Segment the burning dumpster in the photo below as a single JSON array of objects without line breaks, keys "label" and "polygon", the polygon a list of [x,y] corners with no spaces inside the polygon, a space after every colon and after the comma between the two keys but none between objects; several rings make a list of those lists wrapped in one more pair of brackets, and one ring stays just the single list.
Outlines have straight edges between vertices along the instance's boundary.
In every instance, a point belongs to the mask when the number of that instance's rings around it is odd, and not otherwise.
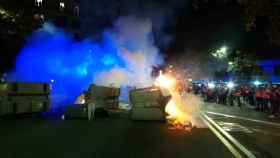
[{"label": "burning dumpster", "polygon": [[119,102],[120,89],[111,87],[100,86],[92,84],[93,85],[90,85],[88,90],[83,93],[78,99],[80,103],[66,107],[66,114],[65,112],[66,117],[75,118],[86,118],[90,120],[96,116],[107,116],[108,114],[107,109],[116,108],[118,108]]},{"label": "burning dumpster", "polygon": [[5,83],[0,83],[0,116],[17,114],[30,113],[46,112],[49,109],[50,101],[49,102],[50,87],[48,84],[42,83],[33,83],[13,82],[3,82]]},{"label": "burning dumpster", "polygon": [[131,115],[131,119],[134,120],[152,120],[165,121],[165,106],[169,100],[171,98],[168,96],[164,96],[159,88],[151,87],[149,88],[136,89],[131,91],[130,92],[130,102],[132,106]]}]

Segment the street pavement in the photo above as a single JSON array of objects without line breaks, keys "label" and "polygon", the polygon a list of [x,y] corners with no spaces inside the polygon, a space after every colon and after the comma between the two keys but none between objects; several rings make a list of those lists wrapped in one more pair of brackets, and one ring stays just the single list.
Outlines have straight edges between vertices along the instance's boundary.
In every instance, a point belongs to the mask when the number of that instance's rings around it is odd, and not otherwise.
[{"label": "street pavement", "polygon": [[[207,157],[212,158],[229,158],[234,157],[232,152],[223,140],[230,140],[227,138],[221,138],[210,128],[195,128],[190,132],[182,130],[171,130],[166,123],[162,122],[135,121],[131,121],[128,114],[120,111],[112,114],[107,118],[101,118],[91,121],[79,119],[65,120],[45,118],[16,118],[8,120],[0,120],[0,151],[1,157],[10,158],[51,158],[59,158],[64,157],[71,158],[77,157],[90,158],[129,157],[136,158],[140,157],[155,158],[155,157],[168,158],[172,157],[177,158],[193,157],[194,158]],[[220,127],[247,149],[254,157],[267,158],[275,158],[280,157],[280,152],[279,148],[280,140],[280,122],[279,118],[271,119],[267,117],[269,113],[263,113],[257,112],[252,109],[245,107],[240,108],[210,103],[204,103],[201,110]]]},{"label": "street pavement", "polygon": [[0,120],[0,135],[0,155],[4,158],[75,158],[79,157],[84,158],[111,158],[115,157],[130,158],[187,158],[185,157],[196,158],[202,157],[213,158],[221,157],[230,158],[234,156],[231,153],[208,128],[196,128],[189,132],[182,130],[173,130],[169,129],[166,123],[160,122],[148,122],[130,121],[129,114],[119,113],[104,119],[97,119],[92,121],[82,120],[54,120],[38,118],[33,118],[6,120]]},{"label": "street pavement", "polygon": [[280,157],[280,121],[279,117],[272,119],[268,117],[269,113],[259,112],[247,107],[240,107],[242,108],[215,104],[211,103],[205,103],[203,107],[205,114],[213,120],[224,130],[228,132],[232,136],[247,149],[256,157],[265,158],[276,158]]}]

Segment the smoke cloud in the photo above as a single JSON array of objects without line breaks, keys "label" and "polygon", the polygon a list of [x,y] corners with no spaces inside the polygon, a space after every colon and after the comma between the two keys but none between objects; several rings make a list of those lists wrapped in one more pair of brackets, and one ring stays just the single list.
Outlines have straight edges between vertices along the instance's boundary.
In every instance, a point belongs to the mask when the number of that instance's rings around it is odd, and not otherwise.
[{"label": "smoke cloud", "polygon": [[119,87],[124,85],[136,87],[145,87],[153,85],[153,80],[151,76],[152,66],[158,65],[163,63],[163,60],[159,53],[159,49],[154,46],[154,43],[152,33],[152,22],[148,19],[141,19],[133,17],[126,17],[118,19],[116,22],[113,30],[108,31],[111,38],[117,46],[118,57],[119,56],[126,66],[126,68],[124,69],[116,67],[108,71],[102,72],[98,74],[96,82],[97,84],[106,85],[113,85]]},{"label": "smoke cloud", "polygon": [[72,34],[66,33],[61,29],[56,27],[50,23],[46,23],[42,28],[33,33],[22,50],[17,58],[15,70],[8,75],[8,80],[16,81],[39,82],[49,82],[52,86],[52,93],[53,107],[57,107],[61,105],[70,104],[74,102],[76,97],[88,88],[89,84],[94,83],[107,86],[116,86],[114,87],[129,86],[142,87],[151,85],[153,82],[151,75],[152,67],[163,63],[163,60],[154,44],[152,33],[152,22],[147,18],[142,18],[129,16],[119,18],[114,24],[113,28],[104,31],[102,41],[97,42],[90,39],[86,39],[82,41],[75,41]]}]

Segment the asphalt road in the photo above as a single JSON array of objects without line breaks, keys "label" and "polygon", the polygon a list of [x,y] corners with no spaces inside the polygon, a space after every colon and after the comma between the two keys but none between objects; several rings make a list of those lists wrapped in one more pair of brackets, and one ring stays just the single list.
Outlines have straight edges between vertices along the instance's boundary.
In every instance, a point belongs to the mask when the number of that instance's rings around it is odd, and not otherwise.
[{"label": "asphalt road", "polygon": [[[213,130],[208,128],[196,128],[189,132],[181,130],[173,130],[169,129],[167,124],[162,122],[148,122],[130,121],[128,113],[116,113],[107,118],[90,121],[78,119],[68,120],[64,120],[44,118],[18,118],[10,120],[0,120],[0,153],[1,157],[10,158],[57,158],[65,157],[70,158],[75,157],[96,158],[123,157],[121,158],[139,157],[156,158],[154,157],[169,158],[171,157],[178,158],[192,157],[197,158],[201,157],[226,158],[234,157],[230,151]],[[266,158],[275,158],[280,157],[280,152],[279,148],[280,140],[280,118],[270,119],[266,116],[269,114],[260,113],[244,107],[240,108],[206,103],[201,110],[220,127],[252,153],[255,157]]]},{"label": "asphalt road", "polygon": [[234,156],[231,153],[208,128],[200,128],[194,129],[190,132],[175,130],[170,130],[166,124],[161,122],[134,122],[130,120],[128,114],[115,114],[108,118],[91,121],[83,120],[52,120],[37,118],[6,120],[0,120],[0,156],[4,158],[75,158],[79,157],[84,158],[111,158],[115,157],[130,158],[130,157],[137,158],[187,158],[185,157],[196,158],[202,157],[215,158],[219,157],[230,158]]},{"label": "asphalt road", "polygon": [[257,112],[251,109],[243,107],[242,108],[225,106],[224,105],[210,104],[205,104],[204,108],[206,116],[208,116],[238,141],[256,157],[263,158],[280,158],[280,123],[279,118],[269,119],[267,116],[270,114],[266,113]]}]

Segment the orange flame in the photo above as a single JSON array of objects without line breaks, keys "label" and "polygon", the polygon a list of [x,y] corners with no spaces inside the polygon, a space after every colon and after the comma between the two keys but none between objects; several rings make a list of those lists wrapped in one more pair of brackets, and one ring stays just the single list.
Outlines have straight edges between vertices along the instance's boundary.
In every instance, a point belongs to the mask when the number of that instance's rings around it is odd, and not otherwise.
[{"label": "orange flame", "polygon": [[176,107],[176,105],[173,99],[171,99],[168,103],[165,108],[165,110],[171,117],[175,117],[178,116],[178,111]]},{"label": "orange flame", "polygon": [[168,89],[169,91],[173,90],[174,87],[175,89],[176,81],[174,78],[164,75],[161,73],[160,74],[156,79],[155,84],[156,86]]},{"label": "orange flame", "polygon": [[155,85],[161,88],[167,89],[171,95],[172,98],[171,99],[168,103],[165,108],[165,112],[169,115],[168,118],[170,118],[174,119],[178,122],[182,123],[182,124],[186,122],[187,119],[188,121],[188,117],[181,107],[184,105],[182,98],[180,95],[176,86],[176,79],[172,77],[167,75],[163,75],[161,72],[160,75],[156,78]]}]

